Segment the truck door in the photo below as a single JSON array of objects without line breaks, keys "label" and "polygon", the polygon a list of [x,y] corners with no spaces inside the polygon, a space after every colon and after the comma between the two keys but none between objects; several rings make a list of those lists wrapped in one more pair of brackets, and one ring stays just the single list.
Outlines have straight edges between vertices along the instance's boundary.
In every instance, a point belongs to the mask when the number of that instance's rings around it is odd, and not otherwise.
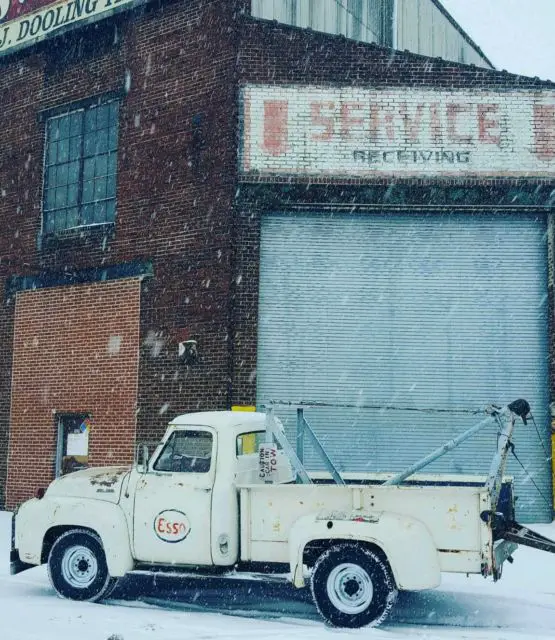
[{"label": "truck door", "polygon": [[216,466],[216,440],[211,430],[203,427],[174,431],[159,454],[149,466],[149,472],[141,476],[136,484],[134,514],[134,550],[136,559],[143,562],[169,564],[211,565],[211,505]]}]

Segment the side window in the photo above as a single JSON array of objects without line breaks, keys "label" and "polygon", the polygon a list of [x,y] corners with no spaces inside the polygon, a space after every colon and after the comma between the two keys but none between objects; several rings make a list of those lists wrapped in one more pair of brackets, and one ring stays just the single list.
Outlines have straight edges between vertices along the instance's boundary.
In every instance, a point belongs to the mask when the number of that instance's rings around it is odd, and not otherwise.
[{"label": "side window", "polygon": [[213,444],[213,438],[211,433],[204,431],[175,431],[167,442],[153,468],[156,471],[206,473],[210,470]]},{"label": "side window", "polygon": [[[244,433],[237,436],[236,443],[236,456],[258,453],[260,444],[264,443],[266,439],[266,431],[258,431],[254,432]],[[277,447],[280,451],[281,445],[277,444]]]},{"label": "side window", "polygon": [[244,433],[237,436],[236,443],[236,456],[258,453],[259,445],[265,441],[265,432],[253,432],[249,433]]}]

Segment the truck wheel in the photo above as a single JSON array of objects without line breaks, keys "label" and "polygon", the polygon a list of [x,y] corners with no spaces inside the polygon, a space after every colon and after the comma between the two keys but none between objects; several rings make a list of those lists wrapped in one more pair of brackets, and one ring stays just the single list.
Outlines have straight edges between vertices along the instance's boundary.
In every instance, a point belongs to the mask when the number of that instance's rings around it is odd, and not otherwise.
[{"label": "truck wheel", "polygon": [[82,601],[96,601],[108,595],[115,585],[115,580],[109,576],[105,555],[100,538],[92,532],[81,529],[73,529],[60,536],[53,545],[48,558],[48,573],[52,586],[61,597]]},{"label": "truck wheel", "polygon": [[393,606],[397,596],[397,590],[388,565],[377,553],[366,547],[353,544],[338,544],[325,551],[316,562],[313,570],[311,583],[312,593],[317,609],[328,624],[338,627],[358,628],[368,625],[377,626],[385,620]]}]

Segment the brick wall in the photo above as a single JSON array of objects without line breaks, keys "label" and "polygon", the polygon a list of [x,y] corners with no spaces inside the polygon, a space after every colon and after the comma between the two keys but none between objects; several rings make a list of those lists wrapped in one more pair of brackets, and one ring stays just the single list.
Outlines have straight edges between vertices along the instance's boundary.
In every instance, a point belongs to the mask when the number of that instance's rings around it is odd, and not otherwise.
[{"label": "brick wall", "polygon": [[[8,452],[9,430],[10,401],[12,354],[13,319],[13,304],[2,309],[0,325],[0,388],[2,391],[0,394],[0,508],[5,502],[5,486],[7,474],[7,462]],[[0,279],[0,294],[4,300],[4,282]]]},{"label": "brick wall", "polygon": [[505,88],[542,88],[553,89],[552,82],[469,65],[432,58],[404,51],[396,51],[374,44],[369,44],[268,21],[259,21],[247,18],[240,22],[240,56],[238,60],[238,71],[241,82],[282,85],[300,82],[312,85],[374,88],[389,87],[431,87],[440,89],[492,87]]},{"label": "brick wall", "polygon": [[[244,3],[233,0],[163,0],[98,22],[0,59],[0,90],[3,96],[0,125],[4,133],[0,159],[0,294],[11,276],[66,274],[70,281],[73,274],[92,267],[135,261],[152,262],[154,277],[144,281],[137,348],[140,356],[137,420],[138,440],[160,438],[170,417],[189,410],[228,407],[230,344],[228,339],[232,214],[236,184],[237,113],[236,84],[237,33],[235,27]],[[45,122],[47,110],[109,92],[120,94],[120,115],[116,225],[50,236],[41,236],[41,202]],[[0,506],[5,477],[9,427],[11,362],[14,299],[3,297],[0,307]],[[185,336],[199,340],[199,361],[194,367],[179,362],[177,344]],[[52,469],[51,453],[38,463],[44,474]],[[10,505],[32,488],[10,493]]]},{"label": "brick wall", "polygon": [[56,449],[56,432],[55,413],[91,413],[93,421],[89,442],[89,463],[96,466],[132,462],[136,422],[138,367],[138,342],[140,303],[140,283],[137,278],[104,283],[30,291],[18,294],[15,311],[10,446],[6,503],[9,508],[32,496],[37,488],[48,484],[53,478]]}]

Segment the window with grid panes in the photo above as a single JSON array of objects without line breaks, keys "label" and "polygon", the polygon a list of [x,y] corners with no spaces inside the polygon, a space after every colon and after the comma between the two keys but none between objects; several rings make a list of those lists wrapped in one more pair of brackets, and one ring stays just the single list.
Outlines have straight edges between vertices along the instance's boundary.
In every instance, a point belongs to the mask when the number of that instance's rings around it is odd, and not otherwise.
[{"label": "window with grid panes", "polygon": [[119,102],[114,101],[94,105],[49,118],[46,123],[46,142],[43,207],[43,229],[45,234],[83,226],[110,223],[115,221],[118,135],[118,118]]}]

